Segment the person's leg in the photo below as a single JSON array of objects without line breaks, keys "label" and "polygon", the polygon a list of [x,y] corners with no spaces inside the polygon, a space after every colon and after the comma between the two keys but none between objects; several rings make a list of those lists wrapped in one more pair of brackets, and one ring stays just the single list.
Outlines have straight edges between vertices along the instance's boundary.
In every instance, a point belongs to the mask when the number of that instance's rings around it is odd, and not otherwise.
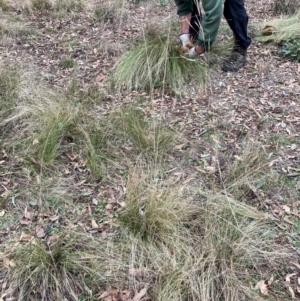
[{"label": "person's leg", "polygon": [[193,41],[195,41],[197,40],[200,27],[201,19],[202,21],[202,16],[200,8],[200,0],[194,0],[192,13],[189,32]]},{"label": "person's leg", "polygon": [[234,38],[234,47],[231,55],[228,60],[225,61],[222,67],[223,71],[236,71],[242,67],[246,64],[247,49],[251,43],[251,39],[248,35],[247,31],[248,21],[248,16],[244,4],[244,0],[225,0],[224,7],[224,16],[226,19],[228,24],[233,32]]},{"label": "person's leg", "polygon": [[244,5],[244,1],[242,0],[226,0],[224,3],[224,16],[234,35],[236,44],[241,47],[244,48],[248,48],[251,43],[251,39],[248,35],[247,33],[248,21],[248,16]]}]

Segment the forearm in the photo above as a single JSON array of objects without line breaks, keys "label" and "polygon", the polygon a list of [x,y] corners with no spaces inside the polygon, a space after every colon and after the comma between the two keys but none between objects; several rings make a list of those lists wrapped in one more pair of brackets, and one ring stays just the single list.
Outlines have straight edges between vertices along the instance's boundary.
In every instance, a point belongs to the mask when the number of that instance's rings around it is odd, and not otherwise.
[{"label": "forearm", "polygon": [[215,40],[216,38],[220,23],[222,15],[223,9],[223,1],[221,0],[202,0],[203,9],[205,13],[201,25],[198,38],[198,45],[204,47],[205,49],[209,49]]},{"label": "forearm", "polygon": [[191,17],[191,13],[190,13],[186,15],[184,15],[179,17],[179,21],[181,25],[181,33],[184,34],[189,33],[190,27]]}]

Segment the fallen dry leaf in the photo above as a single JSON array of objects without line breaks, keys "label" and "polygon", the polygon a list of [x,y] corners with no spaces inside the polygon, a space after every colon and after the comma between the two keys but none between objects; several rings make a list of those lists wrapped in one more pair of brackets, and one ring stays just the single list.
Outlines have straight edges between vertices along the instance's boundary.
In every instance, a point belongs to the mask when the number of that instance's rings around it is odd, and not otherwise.
[{"label": "fallen dry leaf", "polygon": [[43,227],[38,227],[36,230],[36,235],[38,238],[42,238],[46,236],[46,235],[45,231]]},{"label": "fallen dry leaf", "polygon": [[11,261],[8,257],[4,257],[3,260],[3,266],[7,268],[11,267],[15,267],[16,265],[12,259]]},{"label": "fallen dry leaf", "polygon": [[292,225],[294,225],[294,223],[286,216],[282,218],[284,219],[283,220]]},{"label": "fallen dry leaf", "polygon": [[28,210],[26,206],[24,214],[25,218],[31,221],[33,220],[33,212],[29,211]]},{"label": "fallen dry leaf", "polygon": [[269,279],[267,284],[269,285],[267,286],[271,286],[274,281],[274,278],[273,273],[270,278],[271,279]]},{"label": "fallen dry leaf", "polygon": [[3,187],[5,191],[1,194],[1,196],[3,199],[7,199],[7,197],[8,197],[10,193],[8,189],[3,185],[1,186]]},{"label": "fallen dry leaf", "polygon": [[0,296],[0,301],[8,300],[4,297],[6,297],[7,293],[6,292],[4,293]]},{"label": "fallen dry leaf", "polygon": [[110,295],[109,292],[106,291],[102,293],[99,297],[99,299],[103,299],[109,296]]},{"label": "fallen dry leaf", "polygon": [[300,264],[292,261],[289,263],[295,266],[300,270]]},{"label": "fallen dry leaf", "polygon": [[284,211],[288,214],[292,213],[291,212],[291,211],[290,207],[286,205],[283,205],[281,206]]},{"label": "fallen dry leaf", "polygon": [[27,241],[31,240],[32,236],[33,238],[32,234],[27,234],[23,232],[22,232],[20,237],[19,240],[22,241]]},{"label": "fallen dry leaf", "polygon": [[48,219],[52,222],[54,222],[58,220],[59,219],[59,215],[55,215],[51,217]]},{"label": "fallen dry leaf", "polygon": [[288,286],[289,291],[291,294],[291,298],[294,299],[295,299],[295,293],[292,287],[290,286]]},{"label": "fallen dry leaf", "polygon": [[95,229],[95,228],[99,228],[98,224],[96,223],[95,219],[92,219],[91,224],[92,224],[92,228]]},{"label": "fallen dry leaf", "polygon": [[23,219],[19,220],[20,224],[23,225],[28,225],[32,223],[32,221]]},{"label": "fallen dry leaf", "polygon": [[265,284],[265,280],[261,280],[256,284],[255,288],[256,290],[259,289],[261,293],[262,294],[266,296],[268,295],[268,288],[266,282]]},{"label": "fallen dry leaf", "polygon": [[140,301],[142,297],[146,295],[148,288],[146,287],[141,290],[140,291],[138,294],[136,294],[132,300],[135,301]]},{"label": "fallen dry leaf", "polygon": [[287,275],[285,279],[287,284],[290,284],[290,279],[294,276],[298,274],[296,273],[290,273],[292,274],[287,274]]}]

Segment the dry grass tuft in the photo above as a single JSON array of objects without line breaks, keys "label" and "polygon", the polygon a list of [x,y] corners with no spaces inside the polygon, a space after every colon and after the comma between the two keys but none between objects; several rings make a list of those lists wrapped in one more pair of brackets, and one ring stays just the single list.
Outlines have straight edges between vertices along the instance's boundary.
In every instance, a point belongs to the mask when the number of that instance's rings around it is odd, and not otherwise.
[{"label": "dry grass tuft", "polygon": [[[244,298],[254,300],[260,300],[262,299],[258,293],[249,289],[249,281],[251,282],[252,273],[256,273],[261,267],[268,266],[268,270],[264,270],[264,277],[270,276],[276,266],[283,258],[287,258],[288,254],[278,244],[277,246],[267,229],[271,229],[269,222],[264,215],[253,208],[223,195],[210,195],[207,196],[207,203],[202,212],[202,218],[199,222],[202,230],[202,240],[197,253],[187,259],[186,266],[186,270],[189,271],[190,290],[194,296],[193,300],[224,300],[229,301]],[[247,269],[248,275],[244,273]]]},{"label": "dry grass tuft", "polygon": [[300,23],[299,21],[300,17],[300,13],[297,14],[290,17],[282,17],[270,20],[264,24],[261,30],[256,38],[257,41],[266,43],[270,43],[281,44],[286,41],[299,37],[300,27]]}]

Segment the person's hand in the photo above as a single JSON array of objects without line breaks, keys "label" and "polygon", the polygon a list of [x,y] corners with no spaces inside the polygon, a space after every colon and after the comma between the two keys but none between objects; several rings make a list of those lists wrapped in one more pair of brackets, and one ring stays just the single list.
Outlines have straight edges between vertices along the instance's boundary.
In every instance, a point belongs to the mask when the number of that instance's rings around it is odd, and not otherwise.
[{"label": "person's hand", "polygon": [[188,33],[184,33],[186,34],[181,34],[179,37],[180,41],[181,39],[183,49],[186,50],[191,50],[189,49],[193,48],[193,45],[190,39],[190,34]]},{"label": "person's hand", "polygon": [[195,57],[197,55],[201,55],[205,52],[205,48],[201,46],[197,45],[196,46],[188,50],[190,51],[188,51],[189,57]]}]

